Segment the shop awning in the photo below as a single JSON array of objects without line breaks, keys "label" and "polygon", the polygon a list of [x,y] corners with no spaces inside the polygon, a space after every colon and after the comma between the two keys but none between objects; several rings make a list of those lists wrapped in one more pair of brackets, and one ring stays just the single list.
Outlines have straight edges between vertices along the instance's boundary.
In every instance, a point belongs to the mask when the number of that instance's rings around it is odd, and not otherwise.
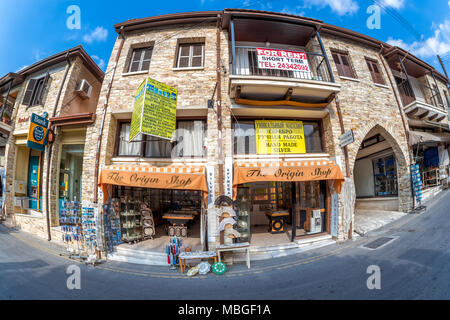
[{"label": "shop awning", "polygon": [[345,179],[341,171],[339,166],[332,161],[302,161],[294,162],[287,161],[283,162],[251,162],[239,164],[235,164],[233,181],[234,197],[236,197],[237,185],[250,182],[273,181],[283,182],[306,181],[334,180],[334,187],[337,192],[340,192]]},{"label": "shop awning", "polygon": [[415,131],[409,131],[409,143],[411,146],[419,143],[420,142],[450,142],[450,134],[448,133],[434,133]]},{"label": "shop awning", "polygon": [[110,165],[103,168],[100,174],[99,185],[103,190],[105,201],[107,200],[107,196],[106,189],[107,185],[114,185],[134,187],[162,189],[200,190],[204,192],[204,199],[208,193],[205,171],[205,166],[161,166],[163,167],[144,165]]}]

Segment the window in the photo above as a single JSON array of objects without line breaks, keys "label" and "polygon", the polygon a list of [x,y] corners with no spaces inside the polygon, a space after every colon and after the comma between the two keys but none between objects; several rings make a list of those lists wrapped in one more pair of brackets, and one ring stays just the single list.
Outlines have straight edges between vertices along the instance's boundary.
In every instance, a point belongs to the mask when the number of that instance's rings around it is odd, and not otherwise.
[{"label": "window", "polygon": [[147,47],[149,48],[144,48],[134,49],[131,58],[128,72],[148,71],[149,69],[152,53],[152,47]]},{"label": "window", "polygon": [[118,145],[116,154],[119,156],[134,156],[152,158],[188,157],[204,157],[204,149],[205,122],[201,120],[177,121],[176,140],[172,142],[168,140],[146,135],[140,135],[136,138],[136,142],[128,142],[129,138],[130,126],[129,122],[120,124]]},{"label": "window", "polygon": [[33,106],[37,105],[42,104],[42,100],[44,95],[45,88],[48,82],[49,76],[47,72],[46,76],[38,79],[30,79],[28,83],[27,89],[26,89],[23,101],[23,104],[29,106]]},{"label": "window", "polygon": [[385,82],[381,73],[378,67],[378,63],[376,61],[368,59],[366,59],[366,62],[369,70],[371,74],[372,78],[375,83],[382,84],[383,84],[384,86]]},{"label": "window", "polygon": [[[233,123],[233,136],[234,154],[242,155],[245,154],[257,154],[255,127],[254,121],[239,121]],[[323,152],[320,124],[317,122],[307,122],[303,121],[303,128],[304,132],[306,153],[319,153]]]},{"label": "window", "polygon": [[203,67],[203,61],[204,43],[196,43],[194,44],[180,44],[178,51],[177,68]]},{"label": "window", "polygon": [[339,76],[343,76],[352,78],[356,78],[356,76],[352,68],[348,54],[342,52],[332,51],[332,56],[334,61],[336,65]]}]

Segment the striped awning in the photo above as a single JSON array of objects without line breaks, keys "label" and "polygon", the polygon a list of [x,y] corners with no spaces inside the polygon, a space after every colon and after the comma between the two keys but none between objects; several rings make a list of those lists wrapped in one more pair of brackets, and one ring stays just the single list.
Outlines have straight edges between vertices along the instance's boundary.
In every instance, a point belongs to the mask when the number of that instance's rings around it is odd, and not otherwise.
[{"label": "striped awning", "polygon": [[245,183],[267,181],[292,182],[297,181],[309,181],[334,180],[334,188],[339,193],[345,180],[339,166],[335,162],[327,160],[316,160],[314,161],[303,161],[253,162],[245,162],[235,164],[234,171],[233,187],[234,191],[233,193],[236,197],[237,185]]},{"label": "striped awning", "polygon": [[115,185],[135,187],[145,188],[164,189],[198,190],[203,191],[205,198],[208,192],[205,171],[205,166],[185,166],[179,165],[161,166],[139,165],[107,165],[100,171],[99,185],[104,191],[106,197],[106,187],[109,185]]}]

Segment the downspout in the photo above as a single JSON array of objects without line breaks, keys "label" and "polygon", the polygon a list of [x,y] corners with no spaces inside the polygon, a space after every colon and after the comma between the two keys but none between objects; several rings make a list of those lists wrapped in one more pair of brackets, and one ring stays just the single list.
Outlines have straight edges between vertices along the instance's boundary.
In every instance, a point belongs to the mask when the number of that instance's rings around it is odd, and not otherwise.
[{"label": "downspout", "polygon": [[103,132],[103,128],[105,120],[106,114],[107,109],[112,86],[118,62],[123,46],[124,42],[123,25],[119,32],[119,36],[121,37],[121,41],[119,45],[118,51],[116,55],[110,81],[109,83],[105,100],[102,118],[99,130],[96,152],[95,170],[94,177],[94,203],[98,203],[98,185],[99,165],[101,148],[101,144]]},{"label": "downspout", "polygon": [[221,16],[222,15],[218,14],[218,23],[216,33],[217,37],[217,41],[216,46],[217,50],[216,54],[217,58],[217,85],[218,89],[217,94],[217,114],[218,136],[218,154],[219,162],[218,160],[219,172],[219,195],[224,195],[224,174],[223,170],[224,166],[222,138],[222,117],[221,94],[222,89],[221,84],[221,49],[220,42]]},{"label": "downspout", "polygon": [[[47,157],[46,155],[47,162],[46,167],[47,165],[46,186],[45,200],[46,206],[46,219],[47,225],[48,241],[51,241],[50,217],[49,202],[49,193],[50,161],[53,147],[53,143],[50,143],[47,149]],[[71,63],[69,57],[70,52],[66,52],[66,58],[67,64],[64,76],[56,99],[55,106],[53,110],[52,118],[56,116],[58,105],[62,92],[68,73],[71,67]],[[53,133],[53,127],[54,126],[50,125],[49,131]]]},{"label": "downspout", "polygon": [[[338,116],[341,132],[342,135],[343,133],[344,135],[345,131],[342,114],[340,107],[339,99],[337,95],[338,94],[335,95],[336,107]],[[346,177],[350,178],[350,172],[349,159],[347,146],[343,146],[345,162],[346,170]]]},{"label": "downspout", "polygon": [[[378,53],[389,81],[392,89],[394,93],[394,95],[398,108],[402,121],[403,127],[404,129],[407,142],[409,159],[410,159],[410,164],[414,164],[414,158],[411,157],[411,149],[409,143],[409,132],[407,129],[406,123],[401,105],[391,78],[381,53],[384,47],[381,43],[380,45],[381,47],[379,53]],[[413,210],[415,207],[415,199],[414,194],[413,183],[411,173],[410,176],[410,184],[413,204]]]}]

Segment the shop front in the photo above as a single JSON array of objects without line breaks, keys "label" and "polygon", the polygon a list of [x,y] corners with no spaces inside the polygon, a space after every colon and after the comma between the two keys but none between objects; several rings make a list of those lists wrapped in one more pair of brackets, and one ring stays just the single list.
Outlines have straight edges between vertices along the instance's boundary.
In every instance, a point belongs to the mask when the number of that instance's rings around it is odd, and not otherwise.
[{"label": "shop front", "polygon": [[238,215],[237,230],[241,235],[236,242],[249,242],[255,246],[266,246],[280,244],[295,240],[303,236],[321,235],[330,233],[331,225],[331,192],[340,193],[344,178],[339,167],[332,161],[281,162],[258,162],[236,164],[234,168],[233,189],[234,198],[237,202]]},{"label": "shop front", "polygon": [[206,244],[206,199],[208,192],[204,166],[165,166],[161,167],[146,165],[110,165],[102,169],[100,176],[99,185],[102,189],[104,202],[110,208],[108,212],[112,216],[110,220],[109,227],[117,230],[105,230],[106,238],[111,232],[116,244],[127,243],[136,249],[163,252],[171,237],[178,237],[183,239],[183,245],[194,250],[203,250]]}]

